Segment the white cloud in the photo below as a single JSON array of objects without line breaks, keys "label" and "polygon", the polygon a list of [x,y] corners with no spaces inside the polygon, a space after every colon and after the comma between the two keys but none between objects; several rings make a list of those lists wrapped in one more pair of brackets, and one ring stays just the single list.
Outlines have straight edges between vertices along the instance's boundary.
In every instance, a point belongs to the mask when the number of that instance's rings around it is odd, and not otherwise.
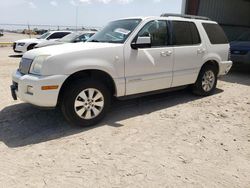
[{"label": "white cloud", "polygon": [[79,0],[80,3],[91,3],[91,0]]},{"label": "white cloud", "polygon": [[74,6],[76,6],[80,4],[88,3],[88,4],[92,3],[97,2],[105,4],[113,3],[128,4],[134,1],[135,0],[70,0],[70,4]]},{"label": "white cloud", "polygon": [[118,0],[119,3],[124,4],[128,4],[134,1],[135,0]]},{"label": "white cloud", "polygon": [[77,6],[77,2],[74,0],[70,0],[70,4],[74,6]]},{"label": "white cloud", "polygon": [[28,2],[29,7],[33,9],[37,8],[36,4],[34,2],[30,1],[31,2]]},{"label": "white cloud", "polygon": [[51,2],[50,0],[50,5],[55,7],[59,6],[58,5],[57,1],[52,0]]}]

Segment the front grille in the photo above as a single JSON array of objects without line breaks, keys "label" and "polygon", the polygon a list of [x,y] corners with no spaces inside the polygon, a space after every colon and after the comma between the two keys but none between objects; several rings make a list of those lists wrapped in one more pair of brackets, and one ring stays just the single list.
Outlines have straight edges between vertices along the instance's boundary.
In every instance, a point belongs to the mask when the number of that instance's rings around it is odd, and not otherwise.
[{"label": "front grille", "polygon": [[29,70],[31,66],[33,60],[25,58],[22,58],[20,63],[19,66],[19,70],[18,68],[19,72],[21,72],[23,74],[28,74],[29,72]]},{"label": "front grille", "polygon": [[13,81],[13,83],[12,81],[13,85],[16,89],[18,92],[18,83]]},{"label": "front grille", "polygon": [[14,51],[16,47],[16,43],[13,43],[13,49]]}]

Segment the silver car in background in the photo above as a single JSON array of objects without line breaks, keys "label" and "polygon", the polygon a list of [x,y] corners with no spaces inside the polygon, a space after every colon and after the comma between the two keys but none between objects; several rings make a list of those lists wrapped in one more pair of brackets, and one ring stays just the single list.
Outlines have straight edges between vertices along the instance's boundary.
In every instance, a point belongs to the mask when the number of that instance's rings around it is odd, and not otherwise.
[{"label": "silver car in background", "polygon": [[60,39],[52,41],[45,41],[36,45],[35,48],[39,48],[49,46],[62,44],[67,43],[71,43],[84,42],[86,41],[97,32],[95,31],[80,31],[78,32],[74,32]]}]

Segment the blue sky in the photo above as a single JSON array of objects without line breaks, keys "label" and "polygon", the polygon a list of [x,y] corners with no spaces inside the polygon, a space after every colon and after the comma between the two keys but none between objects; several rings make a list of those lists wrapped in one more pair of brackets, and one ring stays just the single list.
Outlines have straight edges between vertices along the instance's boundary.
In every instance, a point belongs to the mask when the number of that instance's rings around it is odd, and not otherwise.
[{"label": "blue sky", "polygon": [[76,7],[78,7],[78,25],[89,26],[98,26],[102,27],[108,22],[112,20],[125,17],[138,16],[155,16],[159,15],[164,12],[175,13],[180,13],[181,11],[182,0],[1,0],[0,7],[0,23],[39,24],[66,25],[70,25],[74,26],[76,23]]}]

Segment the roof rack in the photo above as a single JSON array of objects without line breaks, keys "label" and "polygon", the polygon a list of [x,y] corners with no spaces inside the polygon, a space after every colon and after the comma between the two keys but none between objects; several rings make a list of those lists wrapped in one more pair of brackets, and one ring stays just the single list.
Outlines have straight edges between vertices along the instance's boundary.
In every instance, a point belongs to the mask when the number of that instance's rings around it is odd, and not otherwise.
[{"label": "roof rack", "polygon": [[201,16],[190,15],[184,14],[175,14],[169,13],[165,13],[160,15],[162,16],[160,17],[179,17],[191,19],[207,20],[212,20],[210,18]]}]

